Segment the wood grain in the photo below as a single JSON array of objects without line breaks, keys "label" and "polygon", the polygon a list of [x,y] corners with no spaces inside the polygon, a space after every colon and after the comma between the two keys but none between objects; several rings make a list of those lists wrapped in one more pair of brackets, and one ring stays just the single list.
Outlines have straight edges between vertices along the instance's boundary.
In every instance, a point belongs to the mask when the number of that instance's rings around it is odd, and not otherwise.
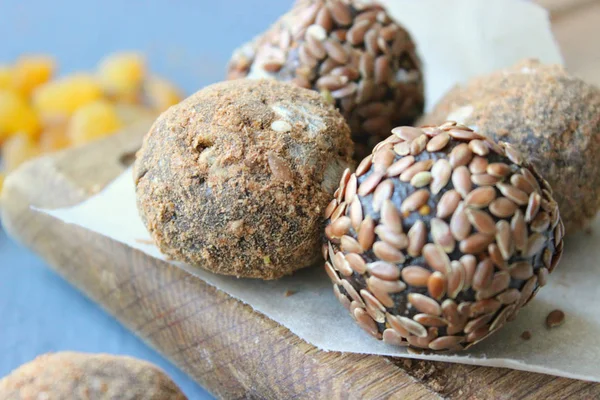
[{"label": "wood grain", "polygon": [[[30,205],[49,208],[76,204],[99,190],[124,170],[123,161],[136,150],[149,125],[148,121],[120,134],[85,147],[70,150],[25,164],[7,178],[2,196],[2,221],[9,233],[42,256],[54,269],[97,302],[148,343],[174,362],[219,398],[260,398],[363,399],[392,398],[407,399],[434,398],[469,399],[505,398],[509,399],[600,398],[600,385],[586,382],[512,370],[319,351],[273,321],[255,312],[250,308],[179,269],[115,242],[72,225],[65,224],[31,210]],[[587,3],[577,0],[565,0],[569,5],[543,0],[555,14],[554,28],[568,64],[573,72],[593,82],[600,83],[600,47],[590,41],[599,37],[600,2]]]},{"label": "wood grain", "polygon": [[385,398],[391,395],[396,398],[495,398],[500,395],[513,399],[561,397],[576,394],[591,398],[600,397],[600,385],[537,374],[507,370],[349,354],[323,352],[304,342],[283,327],[184,271],[84,229],[59,222],[46,215],[32,211],[28,206],[57,207],[75,204],[88,197],[124,170],[119,160],[136,149],[147,126],[142,126],[90,146],[72,150],[28,163],[7,178],[2,200],[3,220],[8,232],[44,257],[50,265],[152,346],[160,351],[219,398]]},{"label": "wood grain", "polygon": [[360,355],[322,352],[302,341],[283,327],[255,312],[249,307],[177,268],[82,228],[57,221],[48,216],[31,210],[30,205],[41,207],[60,207],[78,203],[91,195],[123,171],[120,158],[138,147],[147,126],[139,127],[89,146],[42,158],[24,165],[6,179],[2,200],[2,221],[9,233],[42,256],[52,267],[146,341],[183,369],[219,398],[345,398],[349,393],[358,398],[379,398],[394,393],[405,398],[437,398],[437,394],[385,358]]}]

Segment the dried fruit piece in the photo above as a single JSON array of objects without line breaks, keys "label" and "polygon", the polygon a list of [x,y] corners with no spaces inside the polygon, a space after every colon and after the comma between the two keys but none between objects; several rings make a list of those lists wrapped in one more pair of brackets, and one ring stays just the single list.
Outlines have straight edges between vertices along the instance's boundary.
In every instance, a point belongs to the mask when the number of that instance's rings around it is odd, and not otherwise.
[{"label": "dried fruit piece", "polygon": [[38,117],[32,107],[27,103],[25,99],[18,94],[12,91],[0,89],[0,143],[12,134],[18,133],[22,133],[34,138],[40,130],[40,122]]},{"label": "dried fruit piece", "polygon": [[74,113],[70,121],[68,129],[68,134],[71,141],[75,144],[82,144],[108,135],[114,132],[123,126],[119,118],[115,107],[110,103],[106,101],[97,101],[81,107]]},{"label": "dried fruit piece", "polygon": [[111,95],[121,100],[130,101],[135,101],[140,89],[146,73],[145,60],[141,54],[130,52],[125,52],[121,53],[114,53],[107,56],[99,63],[98,70],[98,78],[105,91]]}]

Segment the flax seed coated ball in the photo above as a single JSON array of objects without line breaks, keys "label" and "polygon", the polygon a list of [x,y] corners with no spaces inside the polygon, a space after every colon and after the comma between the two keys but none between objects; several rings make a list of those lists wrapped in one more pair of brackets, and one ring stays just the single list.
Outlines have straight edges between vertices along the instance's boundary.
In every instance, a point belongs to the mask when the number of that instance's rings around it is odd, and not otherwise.
[{"label": "flax seed coated ball", "polygon": [[474,79],[466,84],[452,89],[423,120],[426,124],[438,124],[450,119],[462,123],[493,139],[509,142],[525,153],[555,190],[555,194],[567,232],[572,232],[586,226],[600,208],[600,169],[597,162],[600,157],[600,89],[569,74],[563,67],[556,65],[543,65],[536,61],[529,60],[520,63],[512,68]]},{"label": "flax seed coated ball", "polygon": [[292,82],[299,86],[320,91],[325,98],[334,103],[348,121],[356,147],[356,155],[359,160],[369,153],[375,144],[386,137],[392,127],[413,122],[422,112],[424,104],[423,83],[420,63],[411,36],[402,26],[392,20],[384,9],[370,1],[352,0],[348,1],[332,0],[298,0],[290,12],[284,15],[264,34],[234,52],[228,67],[228,78],[270,78]]},{"label": "flax seed coated ball", "polygon": [[564,228],[550,186],[511,145],[495,143],[464,126],[449,122],[442,125],[421,128],[401,127],[393,130],[393,135],[376,146],[372,154],[364,159],[353,174],[343,174],[337,194],[326,209],[327,224],[325,230],[327,241],[322,250],[327,259],[325,268],[334,285],[335,294],[359,325],[373,336],[389,344],[436,351],[465,349],[490,335],[512,319],[546,281],[562,256]]},{"label": "flax seed coated ball", "polygon": [[138,210],[157,246],[170,258],[220,274],[267,279],[275,279],[312,264],[320,258],[320,236],[323,212],[344,170],[351,165],[352,144],[348,127],[342,116],[315,92],[292,85],[271,80],[238,80],[215,84],[200,91],[161,115],[146,136],[134,166]]},{"label": "flax seed coated ball", "polygon": [[0,381],[0,399],[34,399],[111,400],[115,399],[128,400],[161,400],[166,399],[183,400],[187,398],[166,374],[157,367],[147,362],[128,357],[103,354],[89,354],[69,352],[40,355],[34,360],[21,366]]}]

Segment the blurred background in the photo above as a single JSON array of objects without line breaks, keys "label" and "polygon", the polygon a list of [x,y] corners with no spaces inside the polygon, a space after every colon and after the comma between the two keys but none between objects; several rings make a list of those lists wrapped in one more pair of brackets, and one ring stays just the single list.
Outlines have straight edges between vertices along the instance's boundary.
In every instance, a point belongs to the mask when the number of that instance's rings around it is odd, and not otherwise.
[{"label": "blurred background", "polygon": [[[8,130],[31,130],[30,134],[1,137],[5,171],[13,168],[27,158],[109,134],[140,114],[155,113],[206,85],[223,79],[227,62],[234,48],[261,32],[292,4],[293,0],[170,0],[90,0],[84,1],[0,0],[0,129],[8,109],[20,115],[19,126],[9,126]],[[65,350],[125,354],[148,360],[162,367],[192,400],[212,397],[174,366],[130,333],[115,320],[44,265],[41,259],[12,241],[0,230],[0,377],[42,353]],[[595,41],[600,23],[600,0],[538,0],[551,9],[555,34],[571,71],[593,83],[600,84],[600,49]],[[68,111],[69,118],[56,118],[54,108],[57,93],[72,93],[61,100],[62,107]],[[86,79],[91,74],[102,77],[102,87],[97,88]],[[18,86],[13,85],[15,73],[21,77]]]},{"label": "blurred background", "polygon": [[[103,59],[116,52],[134,52],[142,55],[146,70],[145,77],[157,75],[165,79],[184,96],[192,93],[206,85],[223,79],[227,62],[234,48],[263,30],[291,5],[292,0],[215,1],[199,0],[151,0],[147,1],[97,0],[22,1],[0,0],[0,67],[17,69],[19,60],[29,69],[46,70],[48,61],[35,58],[28,65],[24,55],[46,55],[52,57],[55,76],[71,79],[74,73],[97,74]],[[43,261],[10,239],[0,229],[0,377],[42,353],[65,350],[132,355],[152,362],[163,368],[192,400],[212,397],[174,366],[124,328],[118,322],[44,265]],[[136,76],[135,60],[117,55],[105,63],[105,73],[117,83],[127,74]],[[111,104],[121,103],[138,104],[140,99],[119,99],[116,94],[102,99]],[[84,141],[86,136],[100,135],[99,131],[86,133],[86,123],[80,123],[82,132],[66,133]],[[28,142],[19,141],[13,153],[26,154]],[[69,87],[80,85],[72,90],[81,94],[84,84],[76,83]],[[87,115],[92,121],[98,110],[91,109]],[[41,120],[43,126],[55,123]],[[55,143],[56,148],[69,143]],[[163,98],[171,93],[163,90]]]}]

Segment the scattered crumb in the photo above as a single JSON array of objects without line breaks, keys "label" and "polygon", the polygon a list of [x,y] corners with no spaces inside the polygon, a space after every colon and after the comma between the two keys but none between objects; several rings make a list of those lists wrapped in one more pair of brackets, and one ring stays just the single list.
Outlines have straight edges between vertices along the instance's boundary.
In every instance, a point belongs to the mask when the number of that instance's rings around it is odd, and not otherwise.
[{"label": "scattered crumb", "polygon": [[441,392],[445,390],[449,387],[448,377],[445,372],[448,364],[420,360],[402,359],[398,359],[395,363],[398,367],[403,368],[409,375],[425,384],[437,392]]},{"label": "scattered crumb", "polygon": [[284,293],[284,297],[289,297],[296,293],[296,291],[292,290],[286,290]]},{"label": "scattered crumb", "polygon": [[151,240],[147,239],[140,239],[136,238],[135,241],[142,244],[152,245],[155,243]]},{"label": "scattered crumb", "polygon": [[546,319],[546,324],[548,328],[551,328],[559,326],[563,324],[565,319],[565,315],[563,311],[557,309],[549,313]]},{"label": "scattered crumb", "polygon": [[591,226],[589,226],[585,228],[584,231],[585,234],[590,236],[593,235],[593,230]]},{"label": "scattered crumb", "polygon": [[528,329],[521,334],[521,338],[524,340],[530,340],[532,336],[531,332]]}]

